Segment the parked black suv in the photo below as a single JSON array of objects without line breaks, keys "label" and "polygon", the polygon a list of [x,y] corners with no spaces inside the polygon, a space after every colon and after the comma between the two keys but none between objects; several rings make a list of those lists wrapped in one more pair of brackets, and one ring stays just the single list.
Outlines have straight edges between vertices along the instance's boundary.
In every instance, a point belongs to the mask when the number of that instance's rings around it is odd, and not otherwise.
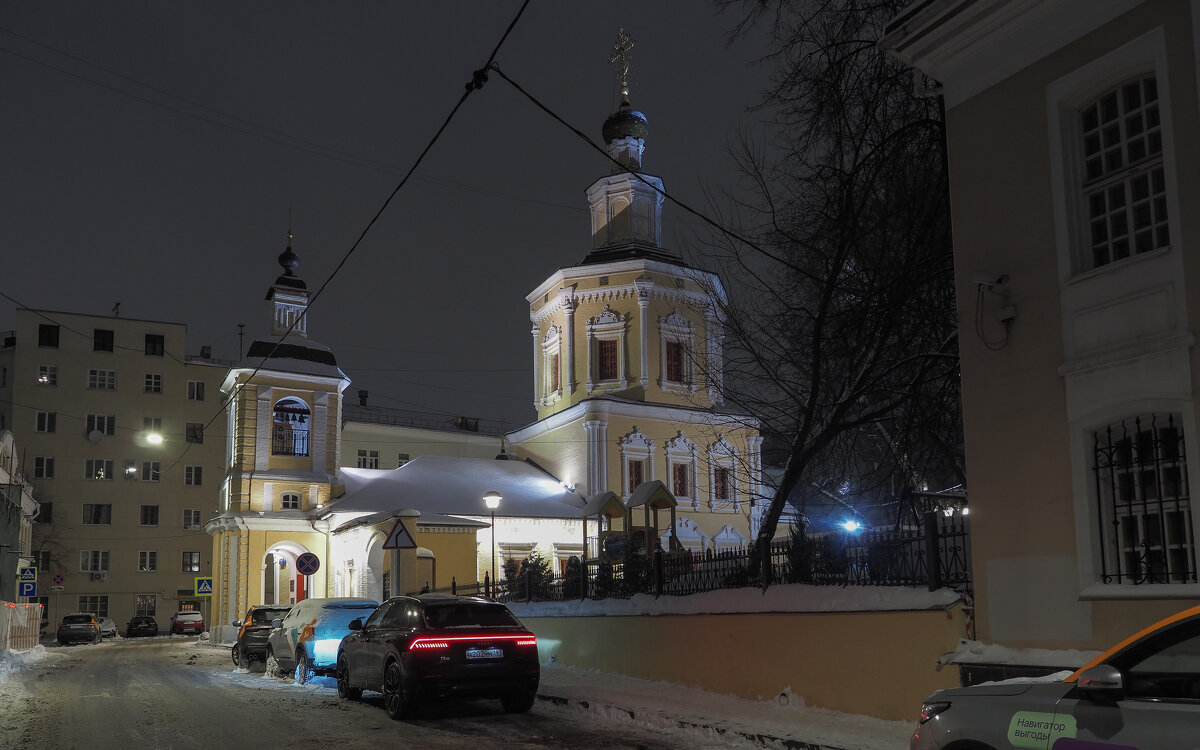
[{"label": "parked black suv", "polygon": [[125,635],[126,639],[138,636],[157,636],[158,632],[158,626],[154,617],[150,616],[134,616],[127,624]]},{"label": "parked black suv", "polygon": [[232,649],[232,657],[234,664],[248,670],[255,664],[262,665],[265,669],[265,660],[272,619],[283,619],[292,605],[257,605],[250,608],[242,620],[235,621],[231,624],[240,627],[236,642]]}]

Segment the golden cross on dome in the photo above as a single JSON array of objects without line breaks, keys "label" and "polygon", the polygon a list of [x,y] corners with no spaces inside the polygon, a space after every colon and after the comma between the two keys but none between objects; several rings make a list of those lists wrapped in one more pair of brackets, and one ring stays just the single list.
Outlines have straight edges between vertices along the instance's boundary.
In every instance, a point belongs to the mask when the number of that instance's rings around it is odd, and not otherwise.
[{"label": "golden cross on dome", "polygon": [[628,52],[635,46],[635,40],[624,32],[622,27],[618,34],[609,63],[615,65],[619,81],[623,104],[629,104],[628,74],[630,66]]}]

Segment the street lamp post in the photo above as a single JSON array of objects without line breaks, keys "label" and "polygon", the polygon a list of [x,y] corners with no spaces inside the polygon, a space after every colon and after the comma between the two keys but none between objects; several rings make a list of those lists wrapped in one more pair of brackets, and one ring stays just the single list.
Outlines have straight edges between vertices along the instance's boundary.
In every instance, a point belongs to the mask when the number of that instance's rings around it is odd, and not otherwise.
[{"label": "street lamp post", "polygon": [[488,491],[482,496],[486,506],[490,511],[491,519],[491,540],[492,544],[491,561],[491,582],[494,587],[496,578],[495,530],[495,511],[498,507],[502,498],[501,494],[495,491]]}]

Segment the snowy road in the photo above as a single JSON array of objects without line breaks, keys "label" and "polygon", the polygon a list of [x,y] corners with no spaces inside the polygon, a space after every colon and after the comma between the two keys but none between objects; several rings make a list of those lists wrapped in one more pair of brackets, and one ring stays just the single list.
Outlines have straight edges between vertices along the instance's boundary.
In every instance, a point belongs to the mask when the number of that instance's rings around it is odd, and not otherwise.
[{"label": "snowy road", "polygon": [[[227,650],[176,637],[117,641],[96,645],[49,649],[48,657],[34,668],[10,674],[0,690],[0,747],[25,750],[114,749],[164,750],[335,747],[339,750],[364,750],[403,746],[434,750],[445,748],[538,748],[676,750],[681,738],[647,729],[618,725],[542,704],[526,715],[506,715],[494,700],[435,708],[416,721],[394,722],[383,712],[378,694],[368,693],[360,703],[338,700],[332,680],[320,679],[307,686],[234,669]],[[690,740],[689,748],[729,747],[721,743]]]}]

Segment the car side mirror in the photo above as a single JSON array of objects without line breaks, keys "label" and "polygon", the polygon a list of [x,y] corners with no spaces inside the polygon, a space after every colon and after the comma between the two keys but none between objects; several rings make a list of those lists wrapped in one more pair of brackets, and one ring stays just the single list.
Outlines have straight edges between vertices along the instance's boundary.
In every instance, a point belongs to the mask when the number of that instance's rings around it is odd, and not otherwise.
[{"label": "car side mirror", "polygon": [[1077,679],[1077,688],[1083,695],[1092,700],[1109,701],[1118,700],[1124,696],[1125,690],[1123,677],[1119,670],[1109,664],[1102,664],[1088,669],[1080,673]]},{"label": "car side mirror", "polygon": [[282,623],[282,618],[275,618],[271,620],[271,628],[277,628],[281,627]]},{"label": "car side mirror", "polygon": [[242,621],[238,620],[233,620],[235,621],[231,621],[231,625],[234,626],[240,626]]},{"label": "car side mirror", "polygon": [[361,631],[363,628],[363,622],[361,618],[355,618],[349,622],[347,627],[351,631]]}]

